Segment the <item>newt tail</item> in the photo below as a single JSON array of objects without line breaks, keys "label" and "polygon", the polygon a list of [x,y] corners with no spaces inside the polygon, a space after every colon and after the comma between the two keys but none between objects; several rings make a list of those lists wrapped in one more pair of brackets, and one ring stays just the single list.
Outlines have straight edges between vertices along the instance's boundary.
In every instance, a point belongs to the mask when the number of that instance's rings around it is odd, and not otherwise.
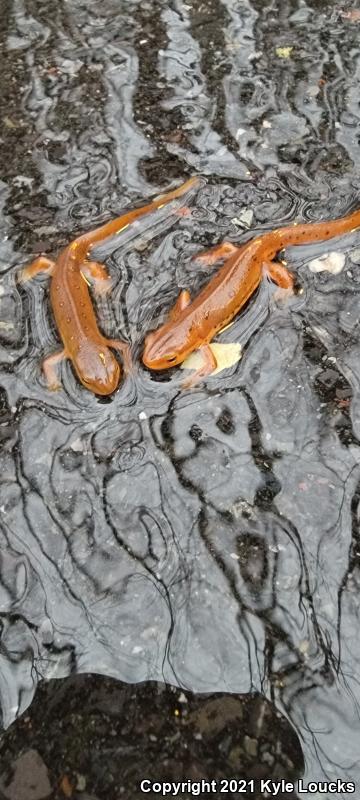
[{"label": "newt tail", "polygon": [[149,369],[164,370],[179,364],[195,350],[201,349],[205,358],[205,364],[187,381],[187,386],[193,385],[213,371],[218,365],[209,344],[216,334],[234,318],[254,292],[265,274],[284,289],[293,290],[294,276],[275,258],[278,252],[288,246],[326,240],[354,230],[360,227],[360,209],[347,216],[336,220],[316,223],[294,224],[262,235],[239,247],[227,242],[200,255],[196,260],[211,265],[221,258],[227,260],[210,281],[192,301],[188,290],[182,291],[166,322],[154,332],[147,334],[142,360]]},{"label": "newt tail", "polygon": [[111,350],[115,349],[121,353],[125,369],[129,371],[131,364],[129,344],[120,341],[106,338],[99,330],[89,292],[90,281],[94,281],[94,288],[101,293],[109,287],[110,280],[104,265],[91,260],[91,253],[94,246],[132,224],[135,220],[176,199],[190,194],[202,184],[202,179],[194,177],[175,189],[140,208],[134,209],[92,231],[78,237],[61,251],[55,263],[42,256],[21,271],[21,280],[26,280],[43,271],[52,276],[50,291],[51,304],[58,330],[63,343],[63,349],[45,359],[43,363],[43,368],[49,389],[57,389],[60,385],[56,372],[57,365],[65,358],[69,358],[80,381],[87,389],[98,395],[109,395],[117,388],[121,375],[121,366]]}]

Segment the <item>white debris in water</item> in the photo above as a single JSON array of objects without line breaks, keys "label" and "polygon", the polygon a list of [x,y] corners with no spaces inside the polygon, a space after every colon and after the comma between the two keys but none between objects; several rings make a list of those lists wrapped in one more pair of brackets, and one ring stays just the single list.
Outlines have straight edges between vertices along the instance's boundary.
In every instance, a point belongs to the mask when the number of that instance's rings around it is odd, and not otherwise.
[{"label": "white debris in water", "polygon": [[84,450],[84,445],[81,439],[79,438],[75,440],[70,444],[71,449],[76,452],[83,452]]},{"label": "white debris in water", "polygon": [[13,185],[17,186],[18,187],[26,186],[31,187],[33,182],[34,182],[34,178],[26,176],[20,175],[13,177]]},{"label": "white debris in water", "polygon": [[52,644],[54,637],[54,633],[52,624],[49,618],[45,618],[42,622],[40,626],[39,631],[41,637],[44,644]]},{"label": "white debris in water", "polygon": [[310,645],[310,641],[307,639],[303,639],[299,644],[299,649],[302,654],[305,655],[308,653]]},{"label": "white debris in water", "polygon": [[79,792],[83,792],[86,788],[86,778],[83,774],[77,773],[76,772],[77,777],[77,781],[76,788]]},{"label": "white debris in water", "polygon": [[283,551],[285,551],[286,547],[280,544],[276,544],[274,545],[269,545],[269,550],[272,552],[277,553]]},{"label": "white debris in water", "polygon": [[51,235],[58,233],[58,227],[53,225],[43,225],[34,229],[37,234],[42,236],[46,236]]},{"label": "white debris in water", "polygon": [[[217,368],[210,374],[214,375],[223,370],[229,368],[235,364],[240,360],[242,353],[242,348],[240,343],[213,343],[209,345],[217,362]],[[188,356],[181,365],[181,369],[187,369],[198,370],[204,366],[204,357],[201,350],[197,350]]]},{"label": "white debris in water", "polygon": [[138,416],[139,416],[140,421],[141,420],[145,420],[147,419],[147,415],[145,411],[141,411]]},{"label": "white debris in water", "polygon": [[252,209],[244,208],[237,217],[232,218],[231,222],[236,225],[250,227],[253,221],[254,213]]},{"label": "white debris in water", "polygon": [[61,72],[69,75],[73,77],[76,76],[80,69],[84,66],[84,62],[79,59],[71,60],[73,59],[64,59],[59,66]]},{"label": "white debris in water", "polygon": [[340,253],[333,251],[334,252],[327,253],[309,262],[308,266],[311,272],[316,273],[327,271],[335,275],[340,273],[343,269],[345,264],[346,258],[344,253]]},{"label": "white debris in water", "polygon": [[10,330],[14,330],[14,323],[9,321],[0,321],[0,329],[3,330],[9,331]]}]

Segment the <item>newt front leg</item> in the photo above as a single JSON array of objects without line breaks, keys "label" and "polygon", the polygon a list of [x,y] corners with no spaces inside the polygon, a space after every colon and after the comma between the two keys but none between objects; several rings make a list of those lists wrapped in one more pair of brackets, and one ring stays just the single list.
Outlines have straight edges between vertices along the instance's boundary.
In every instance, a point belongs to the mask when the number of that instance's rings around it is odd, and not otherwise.
[{"label": "newt front leg", "polygon": [[169,321],[173,322],[177,320],[181,313],[191,302],[191,296],[189,291],[184,289],[180,293],[176,302],[174,306],[169,313],[168,317]]},{"label": "newt front leg", "polygon": [[295,281],[294,282],[294,277],[290,271],[283,265],[278,262],[270,261],[264,263],[263,268],[264,270],[275,283],[282,289],[289,290],[293,290]]},{"label": "newt front leg", "polygon": [[203,358],[203,365],[191,375],[182,383],[182,388],[187,389],[192,388],[213,372],[217,367],[217,362],[209,344],[199,347],[199,352]]}]

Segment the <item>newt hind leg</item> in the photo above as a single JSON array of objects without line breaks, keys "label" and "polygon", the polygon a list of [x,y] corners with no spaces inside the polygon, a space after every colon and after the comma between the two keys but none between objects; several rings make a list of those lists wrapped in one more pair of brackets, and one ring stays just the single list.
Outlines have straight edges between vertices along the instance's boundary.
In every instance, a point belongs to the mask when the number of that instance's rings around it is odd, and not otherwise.
[{"label": "newt hind leg", "polygon": [[45,358],[43,362],[42,367],[47,384],[48,389],[54,391],[61,388],[61,383],[57,375],[56,366],[63,360],[68,357],[65,349],[60,351],[49,356]]},{"label": "newt hind leg", "polygon": [[26,282],[34,277],[38,274],[45,273],[49,275],[53,272],[55,266],[55,262],[43,256],[40,256],[26,267],[20,270],[18,277],[18,282]]},{"label": "newt hind leg", "polygon": [[86,282],[91,284],[94,289],[95,293],[101,296],[105,295],[110,290],[112,282],[106,268],[102,263],[91,261],[84,261],[81,267],[80,272],[81,275]]},{"label": "newt hind leg", "polygon": [[271,280],[276,283],[279,288],[274,292],[274,299],[277,300],[285,301],[295,293],[295,279],[292,273],[283,265],[278,262],[270,261],[263,264],[263,273],[268,275]]}]

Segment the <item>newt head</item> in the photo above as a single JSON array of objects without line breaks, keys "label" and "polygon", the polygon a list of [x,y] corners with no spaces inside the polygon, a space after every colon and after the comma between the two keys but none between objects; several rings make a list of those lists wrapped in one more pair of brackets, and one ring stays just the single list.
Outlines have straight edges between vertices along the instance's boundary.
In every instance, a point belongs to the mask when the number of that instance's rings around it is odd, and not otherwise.
[{"label": "newt head", "polygon": [[109,348],[103,345],[88,342],[79,349],[72,359],[75,370],[80,380],[84,387],[96,394],[104,396],[109,395],[115,391],[119,383],[121,375],[121,368],[116,358]]},{"label": "newt head", "polygon": [[145,345],[142,360],[145,366],[155,370],[168,369],[181,363],[192,349],[196,349],[189,345],[186,335],[180,335],[180,331],[175,327],[173,322],[167,322],[156,331],[148,334],[145,339]]}]

